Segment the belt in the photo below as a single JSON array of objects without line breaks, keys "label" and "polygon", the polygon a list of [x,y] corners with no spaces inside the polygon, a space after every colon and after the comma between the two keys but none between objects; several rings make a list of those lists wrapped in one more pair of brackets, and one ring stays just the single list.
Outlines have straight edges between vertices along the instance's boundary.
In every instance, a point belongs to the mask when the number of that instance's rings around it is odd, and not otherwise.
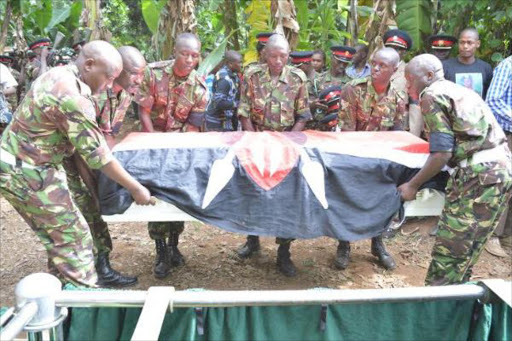
[{"label": "belt", "polygon": [[22,161],[18,158],[9,152],[3,149],[0,149],[0,161],[1,161],[10,165],[16,168],[36,169],[38,167]]},{"label": "belt", "polygon": [[493,148],[480,151],[475,153],[468,158],[460,161],[458,165],[463,168],[469,165],[473,165],[488,162],[494,162],[503,161],[507,162],[507,154],[504,143]]}]

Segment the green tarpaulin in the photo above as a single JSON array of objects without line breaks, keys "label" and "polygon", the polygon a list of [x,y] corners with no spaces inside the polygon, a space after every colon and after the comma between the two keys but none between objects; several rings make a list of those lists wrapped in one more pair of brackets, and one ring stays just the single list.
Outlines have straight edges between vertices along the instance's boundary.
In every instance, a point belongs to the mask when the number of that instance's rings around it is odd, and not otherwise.
[{"label": "green tarpaulin", "polygon": [[[202,308],[199,315],[194,308],[175,309],[173,313],[168,313],[164,321],[160,336],[160,340],[511,340],[512,324],[512,310],[505,303],[481,305],[475,301],[437,301],[433,302],[328,305],[325,309],[325,323],[322,327],[321,318],[322,306],[239,307],[227,308]],[[73,308],[65,327],[66,340],[129,340],[135,328],[141,309],[133,308]]]}]

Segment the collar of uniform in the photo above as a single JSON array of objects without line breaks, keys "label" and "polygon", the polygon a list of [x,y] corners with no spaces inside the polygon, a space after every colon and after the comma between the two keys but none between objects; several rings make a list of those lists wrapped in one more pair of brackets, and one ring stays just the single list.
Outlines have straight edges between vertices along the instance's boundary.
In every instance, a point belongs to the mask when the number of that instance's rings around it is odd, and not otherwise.
[{"label": "collar of uniform", "polygon": [[80,73],[77,66],[74,64],[69,64],[65,66],[64,66],[74,74],[77,80],[77,84],[79,88],[80,94],[84,96],[91,96],[92,92],[90,88],[87,84],[82,81]]},{"label": "collar of uniform", "polygon": [[[193,69],[187,77],[186,81],[183,83],[186,83],[190,85],[194,85],[195,83],[197,73],[195,69]],[[171,77],[176,78],[177,78],[173,71],[174,61],[167,66],[165,68],[166,73],[168,73]]]},{"label": "collar of uniform", "polygon": [[[376,92],[375,88],[373,86],[372,80],[371,76],[368,76],[367,87],[368,94],[369,92],[373,97],[377,97],[378,95]],[[388,87],[385,95],[383,96],[386,97],[391,96],[395,96],[396,91],[392,85],[391,87],[391,81],[388,85]]]},{"label": "collar of uniform", "polygon": [[444,78],[440,78],[442,79],[439,79],[430,84],[429,86],[425,87],[419,95],[419,99],[420,101],[422,97],[427,90],[435,84],[443,80],[444,80]]},{"label": "collar of uniform", "polygon": [[[285,65],[283,69],[279,78],[279,81],[284,83],[287,84],[288,82],[288,76],[290,72],[290,66],[286,65]],[[270,78],[268,79],[272,79],[271,75],[270,74],[270,70],[267,64],[263,64],[265,68],[265,74]]]}]

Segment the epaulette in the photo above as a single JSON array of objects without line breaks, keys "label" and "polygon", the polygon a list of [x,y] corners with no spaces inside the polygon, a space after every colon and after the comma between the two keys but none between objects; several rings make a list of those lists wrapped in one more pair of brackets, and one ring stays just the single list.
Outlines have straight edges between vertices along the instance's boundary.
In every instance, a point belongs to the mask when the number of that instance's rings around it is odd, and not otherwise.
[{"label": "epaulette", "polygon": [[247,79],[251,77],[253,75],[259,72],[262,72],[263,70],[263,69],[260,64],[251,64],[250,66],[246,67],[244,74],[244,77]]},{"label": "epaulette", "polygon": [[361,84],[366,84],[368,81],[368,77],[363,77],[365,78],[358,78],[354,79],[348,83],[346,84],[348,85],[355,86]]},{"label": "epaulette", "polygon": [[164,68],[168,66],[173,64],[174,63],[174,59],[170,60],[168,60],[153,62],[148,64],[148,67],[153,69],[156,68]]},{"label": "epaulette", "polygon": [[296,75],[305,83],[309,80],[308,79],[305,73],[301,70],[295,67],[290,66],[290,72]]}]

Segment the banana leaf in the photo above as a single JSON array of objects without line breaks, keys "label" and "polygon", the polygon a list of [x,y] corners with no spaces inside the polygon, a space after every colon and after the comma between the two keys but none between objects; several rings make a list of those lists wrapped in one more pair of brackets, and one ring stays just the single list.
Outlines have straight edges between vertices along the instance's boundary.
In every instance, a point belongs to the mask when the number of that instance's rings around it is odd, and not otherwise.
[{"label": "banana leaf", "polygon": [[399,28],[409,33],[413,41],[413,50],[420,50],[423,48],[425,39],[432,33],[431,17],[433,11],[431,2],[428,0],[396,0],[396,21]]}]

